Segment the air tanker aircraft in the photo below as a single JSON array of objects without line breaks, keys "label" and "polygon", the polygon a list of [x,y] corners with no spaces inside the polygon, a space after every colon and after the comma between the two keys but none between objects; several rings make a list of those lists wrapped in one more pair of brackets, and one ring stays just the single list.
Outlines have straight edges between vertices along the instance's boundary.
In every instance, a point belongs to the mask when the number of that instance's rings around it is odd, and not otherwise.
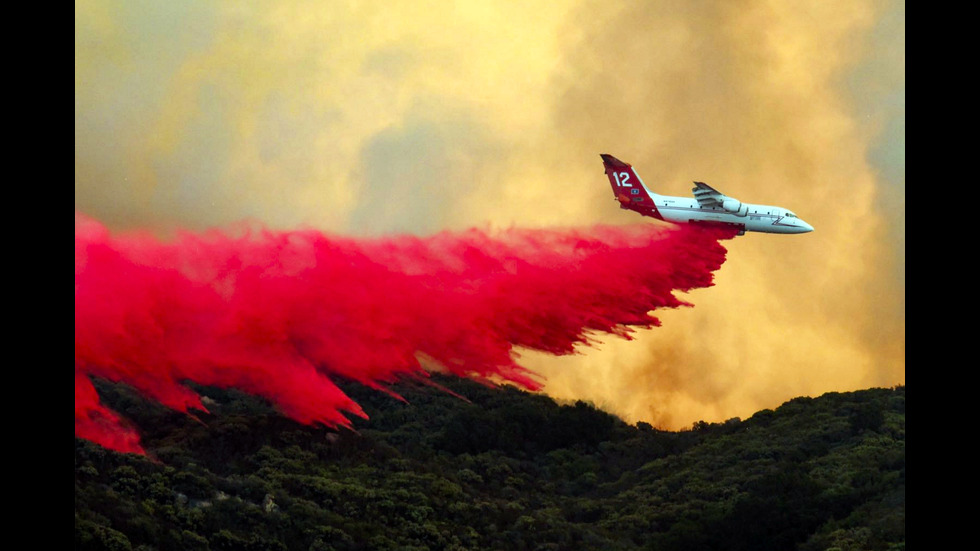
[{"label": "air tanker aircraft", "polygon": [[694,182],[693,198],[659,195],[651,191],[638,176],[630,164],[623,162],[608,154],[601,154],[605,170],[621,208],[636,211],[642,215],[677,223],[690,223],[738,228],[738,235],[743,235],[747,231],[790,234],[813,232],[813,227],[798,217],[792,212],[780,207],[745,203],[725,195],[703,182]]}]

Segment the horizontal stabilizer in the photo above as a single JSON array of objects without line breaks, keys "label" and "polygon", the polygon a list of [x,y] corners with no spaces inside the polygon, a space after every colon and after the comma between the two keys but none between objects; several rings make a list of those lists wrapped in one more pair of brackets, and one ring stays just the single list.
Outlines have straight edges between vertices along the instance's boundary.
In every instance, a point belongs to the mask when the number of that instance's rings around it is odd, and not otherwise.
[{"label": "horizontal stabilizer", "polygon": [[600,154],[601,157],[604,163],[607,167],[620,168],[627,168],[631,166],[631,165],[620,160],[611,155],[607,154]]}]

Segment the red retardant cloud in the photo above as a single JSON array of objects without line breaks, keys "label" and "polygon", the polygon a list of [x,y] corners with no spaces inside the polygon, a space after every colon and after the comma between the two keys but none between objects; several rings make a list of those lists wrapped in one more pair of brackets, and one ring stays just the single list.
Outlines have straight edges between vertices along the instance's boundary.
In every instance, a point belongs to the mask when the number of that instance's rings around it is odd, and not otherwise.
[{"label": "red retardant cloud", "polygon": [[200,396],[183,383],[235,388],[268,399],[284,414],[302,423],[349,426],[348,414],[366,417],[361,408],[332,382],[337,376],[382,390],[400,378],[427,375],[417,359],[421,353],[457,376],[514,383],[528,389],[540,389],[539,379],[516,363],[515,346],[562,355],[601,332],[628,337],[632,328],[659,325],[651,310],[688,305],[673,293],[712,285],[712,273],[724,262],[726,250],[719,242],[733,232],[682,226],[637,225],[564,229],[446,232],[423,238],[404,236],[375,239],[350,239],[312,231],[258,231],[235,237],[224,233],[182,234],[168,243],[144,234],[112,235],[98,222],[75,213],[75,435],[118,451],[142,453],[137,432],[100,402],[89,377],[125,383],[147,397],[177,411],[205,410]]}]

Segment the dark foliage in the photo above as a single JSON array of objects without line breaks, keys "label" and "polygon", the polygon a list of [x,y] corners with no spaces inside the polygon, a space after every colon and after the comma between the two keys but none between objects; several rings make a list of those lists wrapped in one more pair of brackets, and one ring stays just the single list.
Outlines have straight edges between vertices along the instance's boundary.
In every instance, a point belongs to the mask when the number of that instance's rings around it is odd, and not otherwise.
[{"label": "dark foliage", "polygon": [[427,385],[404,384],[395,388],[409,403],[350,384],[346,389],[372,417],[352,431],[301,426],[282,417],[258,399],[231,390],[201,389],[210,411],[193,418],[168,411],[118,385],[98,384],[103,400],[144,428],[144,444],[154,457],[118,454],[81,440],[75,440],[75,549],[246,550],[478,549],[550,550],[571,549],[904,549],[905,533],[905,387],[792,399],[780,408],[717,424],[697,423],[691,431],[664,432],[641,423],[634,427],[583,402],[567,405],[511,388],[494,389],[459,379],[435,378],[466,401]]}]

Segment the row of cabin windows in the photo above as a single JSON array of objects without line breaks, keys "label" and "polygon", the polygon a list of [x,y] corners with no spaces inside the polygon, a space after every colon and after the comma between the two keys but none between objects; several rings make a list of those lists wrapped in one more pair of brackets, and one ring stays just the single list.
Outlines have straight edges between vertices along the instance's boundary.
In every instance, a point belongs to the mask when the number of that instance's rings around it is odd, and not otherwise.
[{"label": "row of cabin windows", "polygon": [[[784,216],[792,218],[799,218],[794,213],[790,212],[786,212],[785,211]],[[713,211],[714,210],[724,210],[723,208],[719,207],[711,207]],[[751,214],[759,214],[759,210],[753,210]],[[773,213],[766,211],[768,212],[761,213],[764,214],[771,214]]]}]

